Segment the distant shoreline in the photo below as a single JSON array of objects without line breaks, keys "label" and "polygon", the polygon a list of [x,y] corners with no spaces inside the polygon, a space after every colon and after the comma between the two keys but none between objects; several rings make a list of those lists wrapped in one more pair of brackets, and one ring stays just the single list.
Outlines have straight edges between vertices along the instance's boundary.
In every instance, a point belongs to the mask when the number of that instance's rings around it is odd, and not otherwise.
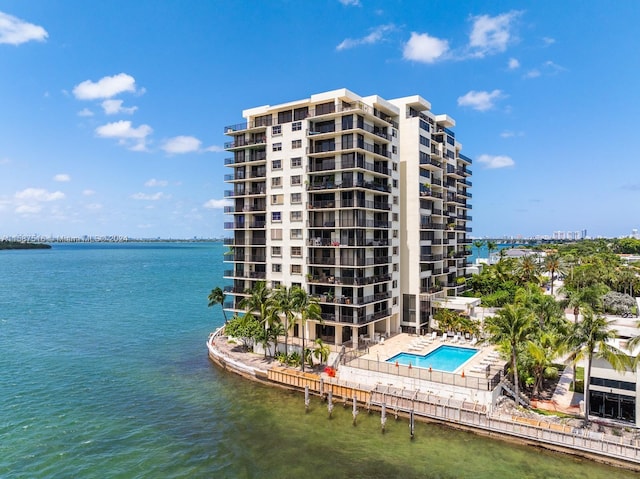
[{"label": "distant shoreline", "polygon": [[19,242],[14,241],[0,241],[0,250],[8,250],[45,249],[51,249],[51,245],[44,243]]}]

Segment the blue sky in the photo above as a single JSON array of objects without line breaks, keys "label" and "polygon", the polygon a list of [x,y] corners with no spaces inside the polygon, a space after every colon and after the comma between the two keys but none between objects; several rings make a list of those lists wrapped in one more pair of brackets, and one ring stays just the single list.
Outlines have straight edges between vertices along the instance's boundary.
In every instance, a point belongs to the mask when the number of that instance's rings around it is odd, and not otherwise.
[{"label": "blue sky", "polygon": [[533,235],[587,229],[590,235],[618,236],[640,227],[640,144],[639,49],[640,1],[582,1],[492,2],[327,0],[323,1],[158,1],[0,0],[0,237],[17,234],[72,235],[126,235],[132,237],[222,237],[225,160],[223,126],[240,122],[242,109],[306,98],[309,94],[345,87],[363,96],[377,94],[387,99],[417,94],[430,101],[435,114],[445,113],[456,119],[456,133],[466,155],[473,158],[473,236]]}]

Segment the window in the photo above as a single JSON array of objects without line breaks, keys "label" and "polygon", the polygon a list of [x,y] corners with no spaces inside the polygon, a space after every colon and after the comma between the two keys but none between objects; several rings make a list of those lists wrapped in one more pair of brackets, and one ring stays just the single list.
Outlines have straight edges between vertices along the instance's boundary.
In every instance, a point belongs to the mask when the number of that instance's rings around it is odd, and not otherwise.
[{"label": "window", "polygon": [[291,122],[292,120],[292,110],[288,110],[286,111],[278,112],[278,122],[279,124]]},{"label": "window", "polygon": [[420,129],[424,130],[424,131],[428,132],[430,131],[430,127],[428,123],[425,121],[421,119],[420,118],[419,125]]},{"label": "window", "polygon": [[420,144],[425,146],[429,147],[430,145],[429,139],[421,135],[420,136]]},{"label": "window", "polygon": [[392,288],[394,288],[394,289],[398,287],[398,282],[397,280],[393,280],[392,283]]},{"label": "window", "polygon": [[272,177],[271,182],[271,186],[275,188],[283,186],[282,185],[282,177]]},{"label": "window", "polygon": [[298,246],[295,246],[291,247],[291,256],[294,257],[301,257],[302,255],[302,247]]},{"label": "window", "polygon": [[272,222],[281,222],[281,212],[272,212]]},{"label": "window", "polygon": [[293,186],[302,184],[301,183],[301,175],[293,175],[295,176],[291,176],[291,185]]},{"label": "window", "polygon": [[392,221],[397,221],[399,220],[398,213],[393,213],[393,217]]},{"label": "window", "polygon": [[302,274],[302,266],[298,264],[292,264],[291,267],[291,274]]},{"label": "window", "polygon": [[298,139],[299,140],[292,140],[292,147],[293,149],[297,149],[302,147],[302,140]]},{"label": "window", "polygon": [[302,128],[302,123],[301,121],[297,121],[297,122],[292,123],[292,131],[300,131]]},{"label": "window", "polygon": [[399,270],[399,265],[396,263],[394,263],[393,266],[393,272],[398,272]]},{"label": "window", "polygon": [[302,107],[294,110],[294,121],[302,120],[308,117],[308,107]]},{"label": "window", "polygon": [[392,182],[393,188],[397,188],[398,186],[398,181],[397,179],[393,179]]},{"label": "window", "polygon": [[294,168],[301,167],[302,165],[302,158],[300,157],[293,157],[295,158],[291,158],[291,167]]},{"label": "window", "polygon": [[393,297],[393,305],[397,305],[398,303],[398,297]]},{"label": "window", "polygon": [[272,246],[272,256],[275,257],[281,257],[282,255],[280,246]]},{"label": "window", "polygon": [[392,129],[392,136],[395,137],[397,136],[397,131],[394,127],[394,129]]},{"label": "window", "polygon": [[398,171],[398,166],[397,162],[393,162],[392,165],[392,170],[394,171]]},{"label": "window", "polygon": [[284,203],[284,195],[272,195],[271,198],[272,201],[271,202],[272,205],[279,205]]},{"label": "window", "polygon": [[275,125],[273,126],[272,127],[272,135],[281,135],[282,131],[281,129],[281,125]]},{"label": "window", "polygon": [[393,247],[393,253],[391,254],[395,255],[398,255],[398,247],[396,246]]},{"label": "window", "polygon": [[398,205],[398,196],[393,196],[393,204]]},{"label": "window", "polygon": [[398,238],[398,230],[394,229],[393,232],[393,238]]},{"label": "window", "polygon": [[271,229],[271,239],[274,240],[282,240],[282,232],[283,230],[279,228],[277,229],[273,228],[275,229]]},{"label": "window", "polygon": [[298,222],[302,221],[302,211],[291,211],[290,216],[291,221],[294,222]]},{"label": "window", "polygon": [[277,170],[282,169],[282,160],[273,160],[272,163],[272,169]]},{"label": "window", "polygon": [[397,154],[397,146],[393,145],[392,148],[392,152],[393,154]]},{"label": "window", "polygon": [[278,273],[281,272],[282,268],[281,269],[281,264],[277,264],[275,263],[273,264],[272,265],[272,272]]},{"label": "window", "polygon": [[290,231],[290,235],[291,239],[302,239],[303,237],[302,233],[302,229],[291,229]]},{"label": "window", "polygon": [[279,143],[274,143],[272,146],[272,151],[281,151],[282,149],[282,143],[278,142]]},{"label": "window", "polygon": [[299,204],[302,202],[301,195],[302,197],[301,193],[291,193],[291,203],[294,204]]}]

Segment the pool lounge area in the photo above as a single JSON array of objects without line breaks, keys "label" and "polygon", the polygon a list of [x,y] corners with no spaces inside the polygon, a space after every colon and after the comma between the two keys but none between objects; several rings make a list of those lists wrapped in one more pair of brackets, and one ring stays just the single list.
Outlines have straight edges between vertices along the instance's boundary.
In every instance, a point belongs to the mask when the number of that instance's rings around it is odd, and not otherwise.
[{"label": "pool lounge area", "polygon": [[414,367],[418,367],[454,373],[462,369],[479,351],[478,349],[453,345],[441,345],[426,354],[420,355],[414,353],[404,352],[399,353],[388,359],[387,362]]},{"label": "pool lounge area", "polygon": [[[348,381],[373,387],[387,386],[406,390],[427,392],[454,399],[468,401],[489,406],[494,405],[500,393],[499,383],[503,375],[506,362],[492,346],[470,341],[462,341],[458,338],[449,339],[437,335],[419,336],[402,333],[391,337],[382,343],[369,347],[366,353],[351,360],[340,366],[340,376]],[[444,358],[448,364],[434,363]]]}]

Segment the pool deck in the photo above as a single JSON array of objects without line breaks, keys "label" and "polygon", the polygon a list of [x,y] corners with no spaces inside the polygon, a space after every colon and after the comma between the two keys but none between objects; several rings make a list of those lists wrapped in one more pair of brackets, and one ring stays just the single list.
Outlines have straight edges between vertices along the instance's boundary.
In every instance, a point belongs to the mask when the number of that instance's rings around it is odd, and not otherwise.
[{"label": "pool deck", "polygon": [[430,335],[420,336],[402,333],[387,339],[382,343],[373,344],[369,347],[368,352],[361,358],[371,360],[384,361],[402,352],[420,355],[425,355],[443,345],[448,345],[478,349],[479,352],[464,364],[464,373],[472,376],[484,377],[486,373],[486,366],[490,366],[492,371],[503,369],[507,361],[501,358],[493,346],[481,343],[472,344],[467,341],[459,341],[443,340],[441,335],[432,341]]}]

